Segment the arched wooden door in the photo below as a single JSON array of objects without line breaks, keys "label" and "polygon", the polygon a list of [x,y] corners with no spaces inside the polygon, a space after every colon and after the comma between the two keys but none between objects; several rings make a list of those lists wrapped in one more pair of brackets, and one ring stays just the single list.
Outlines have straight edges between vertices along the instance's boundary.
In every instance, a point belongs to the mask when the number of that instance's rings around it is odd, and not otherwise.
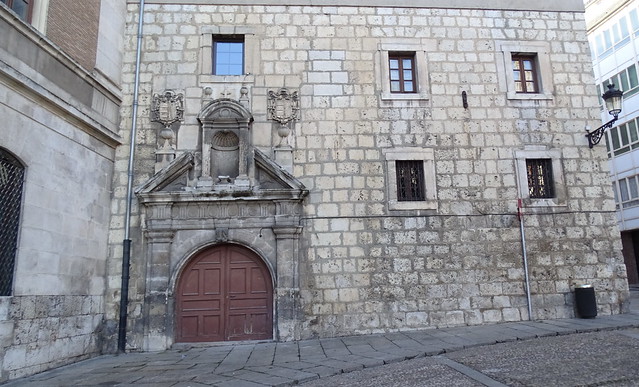
[{"label": "arched wooden door", "polygon": [[221,245],[206,250],[193,257],[183,271],[177,284],[177,323],[176,342],[205,342],[268,339],[272,338],[273,322],[273,294],[271,278],[267,267],[259,257],[248,249],[233,245]]}]

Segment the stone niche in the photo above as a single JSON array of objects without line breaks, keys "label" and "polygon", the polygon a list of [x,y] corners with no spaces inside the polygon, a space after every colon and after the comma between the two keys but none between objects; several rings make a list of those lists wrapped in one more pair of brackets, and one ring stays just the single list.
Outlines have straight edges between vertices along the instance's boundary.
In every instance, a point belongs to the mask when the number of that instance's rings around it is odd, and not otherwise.
[{"label": "stone niche", "polygon": [[248,110],[237,102],[225,99],[212,102],[203,108],[198,117],[201,123],[201,152],[183,152],[136,191],[141,207],[144,237],[145,295],[141,323],[145,332],[131,332],[145,350],[163,350],[175,343],[176,287],[183,269],[197,253],[216,245],[238,245],[250,250],[260,257],[269,269],[273,285],[273,339],[284,341],[299,338],[300,305],[299,292],[299,238],[301,231],[302,202],[308,192],[301,182],[275,162],[265,153],[251,146],[249,133],[252,117]]}]

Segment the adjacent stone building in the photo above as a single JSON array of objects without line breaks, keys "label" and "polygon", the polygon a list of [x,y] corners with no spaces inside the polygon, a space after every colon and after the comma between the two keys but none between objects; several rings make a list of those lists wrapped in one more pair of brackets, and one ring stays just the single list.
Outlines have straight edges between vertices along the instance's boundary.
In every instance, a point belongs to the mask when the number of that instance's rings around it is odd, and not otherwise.
[{"label": "adjacent stone building", "polygon": [[[627,283],[603,148],[589,149],[584,128],[597,126],[598,114],[582,1],[545,1],[516,5],[509,1],[478,2],[410,1],[400,4],[383,1],[294,1],[290,2],[150,0],[145,3],[139,89],[140,93],[135,166],[135,201],[131,220],[133,245],[129,312],[128,349],[158,351],[175,343],[255,339],[281,340],[575,316],[573,289],[575,285],[594,284],[600,314],[620,313],[626,309]],[[126,195],[122,189],[114,192],[106,319],[116,319]],[[139,7],[137,1],[128,1],[124,73],[124,106],[131,106]],[[119,185],[126,179],[124,152],[118,152],[114,181]],[[532,316],[528,313],[522,236],[526,242]],[[132,119],[125,109],[120,134],[127,139]],[[520,227],[519,204],[525,227]]]},{"label": "adjacent stone building", "polygon": [[119,89],[125,6],[117,1],[32,0],[27,2],[3,0],[0,8],[0,232],[0,381],[35,373],[102,353],[106,281],[113,170],[116,147],[121,143],[118,131],[121,94]]}]

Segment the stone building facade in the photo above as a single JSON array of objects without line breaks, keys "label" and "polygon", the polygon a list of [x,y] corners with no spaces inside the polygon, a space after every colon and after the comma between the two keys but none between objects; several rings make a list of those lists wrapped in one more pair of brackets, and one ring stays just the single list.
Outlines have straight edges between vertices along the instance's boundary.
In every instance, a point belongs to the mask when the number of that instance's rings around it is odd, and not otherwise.
[{"label": "stone building facade", "polygon": [[[25,2],[2,1],[0,8],[0,175],[0,350],[0,381],[24,376],[100,354],[103,346],[102,335],[105,319],[106,268],[111,210],[112,181],[116,147],[121,143],[118,133],[120,101],[120,63],[122,36],[114,38],[111,33],[124,30],[124,6],[109,0],[85,2],[33,0],[26,9],[21,7]],[[58,7],[70,4],[80,14],[107,14],[106,20],[83,23],[83,33],[92,36],[93,43],[82,44],[72,53],[61,47],[77,44],[77,33]],[[47,26],[53,34],[47,35]]]},{"label": "stone building facade", "polygon": [[[575,316],[573,289],[575,285],[594,284],[600,314],[621,313],[627,308],[627,284],[603,148],[588,149],[584,127],[597,127],[598,111],[581,0],[514,5],[509,1],[464,1],[453,9],[444,1],[410,1],[400,6],[386,1],[295,1],[284,4],[267,2],[150,0],[144,8],[134,202],[128,348],[135,350],[159,350],[178,342],[260,339],[280,340]],[[108,322],[116,319],[126,192],[114,190],[106,312]],[[139,3],[129,0],[124,59],[124,106],[131,106]],[[125,152],[118,152],[114,180],[116,187],[126,179]],[[532,316],[528,316],[522,235],[526,240]],[[124,108],[120,134],[128,139],[131,113]],[[525,226],[520,227],[519,206]]]}]

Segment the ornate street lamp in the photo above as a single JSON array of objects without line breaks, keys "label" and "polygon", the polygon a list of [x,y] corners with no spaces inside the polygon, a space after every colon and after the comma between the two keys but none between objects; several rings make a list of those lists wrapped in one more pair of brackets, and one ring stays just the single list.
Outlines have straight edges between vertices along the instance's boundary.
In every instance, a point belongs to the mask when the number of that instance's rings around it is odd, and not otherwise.
[{"label": "ornate street lamp", "polygon": [[613,124],[618,120],[618,116],[622,109],[623,92],[614,88],[615,84],[608,84],[608,89],[602,96],[609,114],[613,116],[613,119],[592,132],[588,131],[587,137],[589,143],[589,147],[592,148],[599,143],[604,134],[605,130],[613,127]]}]

